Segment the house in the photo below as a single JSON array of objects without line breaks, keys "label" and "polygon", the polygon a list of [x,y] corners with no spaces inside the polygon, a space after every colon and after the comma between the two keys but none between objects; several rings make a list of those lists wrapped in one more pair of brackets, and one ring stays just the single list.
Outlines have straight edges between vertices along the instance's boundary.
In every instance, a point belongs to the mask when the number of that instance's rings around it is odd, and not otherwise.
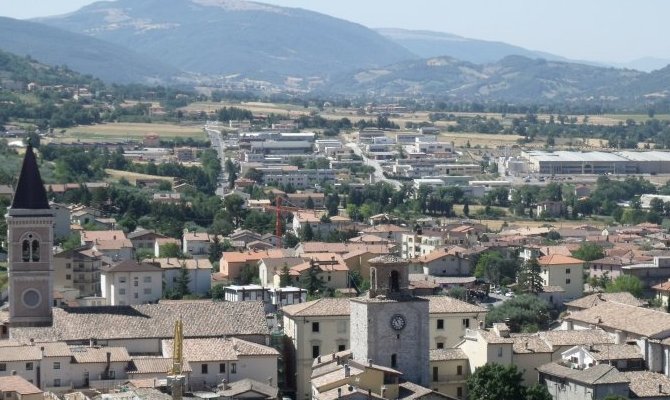
[{"label": "house", "polygon": [[166,204],[179,204],[182,200],[181,193],[177,192],[172,193],[154,193],[152,198],[152,202]]},{"label": "house", "polygon": [[603,364],[597,365],[583,370],[575,369],[556,363],[548,363],[538,368],[540,382],[546,386],[552,398],[557,399],[562,398],[590,400],[602,400],[609,396],[620,396],[624,398],[629,398],[629,381],[624,374],[620,373],[615,367]]},{"label": "house", "polygon": [[430,356],[431,386],[435,391],[458,399],[467,398],[467,380],[470,375],[470,370],[468,357],[461,349],[455,348],[447,348],[443,349],[436,349],[430,350]]},{"label": "house", "polygon": [[555,201],[542,201],[537,203],[536,211],[536,215],[541,218],[554,217],[558,217],[561,215],[563,208],[563,202]]},{"label": "house", "polygon": [[288,305],[303,303],[307,301],[307,291],[306,289],[290,286],[278,287],[268,288],[267,291],[269,298],[269,303],[278,309]]},{"label": "house", "polygon": [[618,293],[596,293],[565,303],[566,308],[570,312],[584,310],[605,302],[610,302],[629,305],[637,307],[645,307],[649,304],[646,301],[639,299],[627,292],[620,292]]},{"label": "house", "polygon": [[101,290],[102,295],[106,300],[106,305],[131,305],[151,303],[156,302],[161,298],[163,293],[162,282],[162,270],[154,265],[132,261],[124,261],[110,266],[102,267],[100,276]]},{"label": "house", "polygon": [[278,388],[274,386],[251,379],[248,378],[237,381],[231,383],[225,382],[219,386],[219,390],[217,394],[221,400],[226,400],[246,399],[251,400],[278,400],[279,398]]},{"label": "house", "polygon": [[100,273],[102,265],[102,254],[92,249],[82,248],[59,252],[53,256],[54,272],[54,288],[59,289],[76,289],[80,296],[91,296],[100,295],[101,291],[100,280]]},{"label": "house", "polygon": [[392,224],[379,224],[373,226],[364,228],[362,231],[365,234],[370,234],[383,237],[392,240],[396,243],[401,243],[403,234],[407,234],[411,233],[411,229],[405,227]]},{"label": "house", "polygon": [[267,258],[284,258],[284,252],[279,249],[271,249],[273,250],[259,251],[239,251],[223,252],[220,260],[219,267],[221,274],[230,280],[236,280],[240,278],[242,270],[245,268],[257,268],[259,260]]},{"label": "house", "polygon": [[183,243],[182,250],[183,253],[197,258],[202,258],[207,255],[208,255],[211,244],[218,240],[222,243],[225,238],[222,236],[211,235],[205,232],[185,232],[182,239]]},{"label": "house", "polygon": [[304,263],[304,259],[300,257],[283,257],[281,258],[261,258],[258,263],[258,268],[261,285],[265,287],[276,288],[280,287],[280,277],[284,268],[289,269],[294,266]]},{"label": "house", "polygon": [[448,296],[423,296],[422,298],[429,300],[430,325],[430,349],[442,349],[454,347],[462,341],[468,329],[475,328],[484,322],[488,310],[483,307],[458,300]]},{"label": "house", "polygon": [[137,228],[136,230],[128,234],[127,236],[136,251],[141,250],[145,250],[149,251],[154,252],[156,240],[159,239],[164,239],[168,237],[153,231],[141,228]]},{"label": "house", "polygon": [[44,400],[44,392],[30,382],[20,376],[6,376],[0,377],[0,397],[9,400]]},{"label": "house", "polygon": [[212,264],[207,258],[199,259],[156,258],[144,260],[145,262],[159,267],[162,272],[162,281],[165,286],[165,290],[174,290],[179,280],[180,275],[185,271],[188,282],[188,289],[191,294],[203,296],[210,292],[211,286]]},{"label": "house", "polygon": [[311,208],[307,207],[311,199],[312,206],[311,207],[313,209],[323,209],[325,205],[325,195],[322,193],[289,193],[284,196],[286,196],[287,204],[297,208],[306,209]]},{"label": "house", "polygon": [[464,254],[468,250],[457,246],[452,248],[446,247],[437,249],[425,255],[419,257],[412,262],[415,266],[414,270],[428,275],[441,276],[467,276],[471,275],[471,262],[464,258]]},{"label": "house", "polygon": [[670,293],[670,279],[666,282],[660,283],[652,287],[652,288],[656,294],[655,297],[660,301],[662,306],[667,308],[669,303]]},{"label": "house", "polygon": [[[277,386],[277,376],[279,352],[273,348],[237,338],[192,338],[183,340],[183,357],[189,364],[192,370],[189,379],[190,390],[201,390],[216,386],[224,380],[228,382],[234,382],[244,379],[250,379],[267,382],[271,386]],[[173,340],[163,340],[162,345],[163,358],[172,358]]]},{"label": "house", "polygon": [[637,277],[642,283],[645,288],[650,288],[657,284],[665,282],[670,279],[670,256],[654,256],[653,263],[641,263],[622,266],[621,269],[623,274]]},{"label": "house", "polygon": [[568,300],[575,299],[582,297],[584,289],[583,266],[584,262],[576,258],[555,254],[554,255],[544,256],[537,259],[541,269],[540,274],[544,286],[558,286],[564,289],[564,299]]},{"label": "house", "polygon": [[309,224],[315,236],[316,235],[326,235],[333,231],[346,231],[353,229],[354,225],[348,217],[336,216],[328,217],[324,212],[306,211],[297,211],[293,213],[292,229],[295,234],[298,235],[304,230],[307,224]]},{"label": "house", "polygon": [[131,241],[126,236],[124,232],[116,230],[94,231],[85,230],[81,232],[81,245],[90,247],[115,261],[122,261],[134,259],[134,249]]},{"label": "house", "polygon": [[163,254],[161,254],[161,247],[165,245],[175,245],[177,249],[181,248],[181,244],[182,244],[180,240],[173,238],[169,238],[165,237],[167,238],[156,238],[154,242],[154,248],[153,246],[154,252],[154,257],[158,258],[163,256]]},{"label": "house", "polygon": [[[173,364],[173,359],[160,356],[133,356],[127,373],[129,379],[136,382],[149,380],[153,384],[149,387],[154,387],[153,383],[157,383],[166,379]],[[185,377],[185,384],[188,388],[190,375],[192,370],[188,361],[184,360],[182,366],[182,372]]]},{"label": "house", "polygon": [[348,267],[340,255],[332,253],[310,253],[308,259],[302,263],[294,266],[290,268],[289,273],[293,281],[298,284],[305,282],[309,273],[311,268],[318,268],[317,278],[321,280],[326,288],[333,289],[342,289],[349,288],[349,271]]},{"label": "house", "polygon": [[233,285],[224,287],[224,301],[260,301],[267,302],[267,290],[263,286],[252,284],[250,285]]},{"label": "house", "polygon": [[71,213],[70,208],[65,205],[57,203],[51,202],[50,207],[54,214],[54,238],[67,238],[71,233],[70,224],[71,226]]}]

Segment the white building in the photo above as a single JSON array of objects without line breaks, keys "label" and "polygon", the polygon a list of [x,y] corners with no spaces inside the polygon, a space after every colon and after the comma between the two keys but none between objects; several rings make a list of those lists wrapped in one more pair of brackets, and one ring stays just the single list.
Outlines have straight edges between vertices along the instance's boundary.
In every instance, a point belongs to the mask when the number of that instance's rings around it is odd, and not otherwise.
[{"label": "white building", "polygon": [[144,263],[139,264],[133,261],[125,261],[114,265],[102,268],[101,273],[101,281],[102,297],[106,298],[106,305],[131,305],[151,303],[158,301],[162,296],[162,269],[153,265]]},{"label": "white building", "polygon": [[188,289],[191,294],[201,295],[205,295],[210,291],[211,287],[212,264],[207,258],[199,259],[156,258],[144,261],[160,267],[162,274],[162,279],[165,285],[166,290],[171,290],[175,288],[183,269],[186,271],[188,278]]}]

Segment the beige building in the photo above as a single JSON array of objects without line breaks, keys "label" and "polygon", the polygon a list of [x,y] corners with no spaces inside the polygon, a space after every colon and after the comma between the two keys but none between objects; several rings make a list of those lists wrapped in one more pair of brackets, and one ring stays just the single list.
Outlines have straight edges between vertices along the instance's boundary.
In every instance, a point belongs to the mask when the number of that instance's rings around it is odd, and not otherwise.
[{"label": "beige building", "polygon": [[58,290],[67,289],[76,289],[81,297],[100,295],[101,291],[100,280],[100,272],[102,264],[102,255],[94,250],[85,248],[64,251],[54,255],[53,259],[54,265],[54,288]]},{"label": "beige building", "polygon": [[300,285],[306,280],[312,266],[319,269],[317,277],[322,280],[325,287],[329,289],[343,289],[349,287],[349,269],[340,255],[333,253],[312,253],[307,257],[302,257],[308,260],[290,268],[290,274],[296,285]]},{"label": "beige building", "polygon": [[483,324],[488,310],[482,307],[465,302],[446,296],[423,296],[422,298],[429,300],[430,326],[430,349],[444,349],[454,347],[463,340],[467,330],[476,328]]},{"label": "beige building", "polygon": [[431,387],[434,391],[456,398],[462,399],[467,397],[467,380],[470,375],[470,369],[467,355],[461,349],[455,348],[449,349],[436,349],[430,351],[430,359]]},{"label": "beige building", "polygon": [[565,301],[573,300],[582,297],[584,289],[584,261],[572,257],[556,254],[544,256],[537,259],[541,269],[540,275],[543,281],[543,286],[559,286],[565,290],[563,297]]},{"label": "beige building", "polygon": [[113,265],[102,268],[101,277],[102,297],[105,297],[107,305],[129,305],[144,304],[156,302],[162,297],[162,271],[160,267],[145,263],[139,263],[132,261],[124,261]]},{"label": "beige building", "polygon": [[[216,338],[196,339],[184,339],[183,346],[183,355],[192,370],[189,377],[189,385],[191,390],[200,390],[219,385],[224,381],[233,382],[245,379],[251,379],[266,383],[272,386],[277,386],[277,361],[280,353],[273,348],[235,338]],[[172,357],[173,340],[165,340],[162,345],[163,356],[168,359]]]},{"label": "beige building", "polygon": [[87,246],[97,251],[110,258],[115,262],[120,261],[132,260],[134,257],[134,250],[132,242],[128,239],[123,231],[116,230],[96,231],[87,231],[85,230],[81,232],[81,240],[82,246]]}]

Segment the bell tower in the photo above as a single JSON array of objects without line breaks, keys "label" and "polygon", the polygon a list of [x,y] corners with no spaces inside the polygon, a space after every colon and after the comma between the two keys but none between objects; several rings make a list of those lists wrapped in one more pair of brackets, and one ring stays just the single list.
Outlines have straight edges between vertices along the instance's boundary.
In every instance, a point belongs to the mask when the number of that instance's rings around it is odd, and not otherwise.
[{"label": "bell tower", "polygon": [[371,289],[363,296],[351,299],[350,306],[351,311],[350,324],[350,345],[354,360],[361,363],[369,362],[401,371],[405,379],[416,384],[429,387],[429,301],[425,299],[414,296],[409,287],[409,261],[392,255],[385,255],[369,259]]},{"label": "bell tower", "polygon": [[6,216],[7,225],[9,298],[9,327],[51,326],[52,322],[53,284],[53,273],[52,252],[54,215],[49,206],[46,193],[39,171],[32,145],[28,143],[13,200]]}]

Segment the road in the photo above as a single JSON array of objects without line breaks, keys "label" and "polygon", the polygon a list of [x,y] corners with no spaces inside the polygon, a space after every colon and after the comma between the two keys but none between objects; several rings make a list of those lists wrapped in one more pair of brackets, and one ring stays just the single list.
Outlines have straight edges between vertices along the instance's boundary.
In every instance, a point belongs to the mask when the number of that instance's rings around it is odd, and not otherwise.
[{"label": "road", "polygon": [[213,126],[206,124],[203,128],[207,134],[211,143],[211,147],[216,150],[221,164],[221,175],[218,181],[219,184],[215,192],[218,196],[224,196],[227,186],[227,177],[225,169],[225,143],[223,140],[221,130],[218,129],[218,126]]},{"label": "road", "polygon": [[345,145],[352,149],[356,155],[362,157],[365,165],[371,166],[375,169],[374,176],[376,182],[383,181],[388,183],[392,185],[395,189],[400,189],[403,184],[396,180],[386,178],[383,173],[383,169],[379,162],[375,160],[367,158],[357,143],[350,142]]}]

